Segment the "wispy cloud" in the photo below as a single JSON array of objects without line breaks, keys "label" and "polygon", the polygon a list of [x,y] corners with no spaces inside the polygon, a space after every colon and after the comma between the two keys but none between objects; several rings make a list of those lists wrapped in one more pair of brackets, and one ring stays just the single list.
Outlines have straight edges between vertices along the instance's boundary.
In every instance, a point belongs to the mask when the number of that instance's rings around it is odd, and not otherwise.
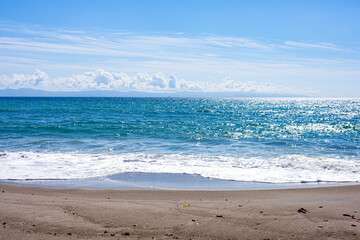
[{"label": "wispy cloud", "polygon": [[251,40],[247,38],[224,37],[222,37],[224,36],[211,36],[213,37],[208,37],[204,39],[204,42],[215,45],[225,47],[237,48],[235,47],[254,49],[270,50],[274,47],[273,46],[262,42]]},{"label": "wispy cloud", "polygon": [[[213,35],[186,36],[185,34],[163,34],[143,35],[138,33],[128,32],[101,32],[97,31],[95,34],[81,30],[61,29],[52,29],[54,30],[45,29],[39,26],[33,26],[12,24],[0,22],[0,32],[11,32],[23,37],[2,37],[3,48],[14,46],[31,46],[35,47],[39,46],[44,47],[48,50],[59,45],[60,50],[67,52],[67,49],[77,48],[77,53],[86,54],[83,47],[91,47],[87,53],[92,54],[101,50],[118,50],[126,48],[143,50],[146,49],[155,49],[171,47],[179,47],[187,49],[199,49],[208,48],[214,46],[229,48],[257,49],[262,50],[280,50],[287,47],[310,48],[315,48],[331,50],[340,50],[341,48],[331,43],[308,43],[293,41],[286,41],[282,44],[279,42],[272,43],[264,42],[243,37],[237,37]],[[114,54],[123,52],[125,51],[115,51]]]},{"label": "wispy cloud", "polygon": [[190,38],[174,36],[146,36],[128,35],[121,37],[113,38],[109,39],[108,36],[98,36],[78,35],[77,33],[74,35],[49,32],[48,34],[41,32],[42,38],[16,37],[0,37],[0,49],[39,52],[65,53],[91,55],[130,56],[149,57],[163,59],[174,59],[178,58],[183,60],[196,58],[198,59],[205,54],[197,54],[210,49],[214,46],[230,48],[257,49],[269,49],[271,47],[245,38],[231,38],[218,36]]},{"label": "wispy cloud", "polygon": [[342,49],[333,44],[329,43],[307,43],[299,42],[289,41],[285,41],[285,44],[289,46],[303,48],[315,48],[329,50],[342,50]]}]

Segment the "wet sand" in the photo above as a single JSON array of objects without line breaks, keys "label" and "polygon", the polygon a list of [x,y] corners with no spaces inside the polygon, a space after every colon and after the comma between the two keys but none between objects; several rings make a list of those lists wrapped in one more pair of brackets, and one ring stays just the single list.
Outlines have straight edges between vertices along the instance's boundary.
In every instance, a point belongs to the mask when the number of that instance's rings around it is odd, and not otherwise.
[{"label": "wet sand", "polygon": [[360,222],[355,218],[360,217],[360,185],[295,189],[227,191],[192,191],[170,190],[104,190],[44,188],[11,184],[0,184],[0,239],[133,239],[279,239],[360,239]]}]

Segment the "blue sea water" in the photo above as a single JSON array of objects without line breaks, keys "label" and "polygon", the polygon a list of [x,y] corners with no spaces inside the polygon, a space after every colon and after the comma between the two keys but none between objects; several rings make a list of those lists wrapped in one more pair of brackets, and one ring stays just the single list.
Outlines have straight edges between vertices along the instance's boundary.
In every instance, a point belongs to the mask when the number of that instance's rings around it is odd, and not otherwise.
[{"label": "blue sea water", "polygon": [[277,183],[320,182],[358,182],[360,178],[360,99],[239,98],[235,99],[200,98],[0,98],[0,179],[82,179],[122,173],[157,173],[196,174],[206,177],[229,180]]}]

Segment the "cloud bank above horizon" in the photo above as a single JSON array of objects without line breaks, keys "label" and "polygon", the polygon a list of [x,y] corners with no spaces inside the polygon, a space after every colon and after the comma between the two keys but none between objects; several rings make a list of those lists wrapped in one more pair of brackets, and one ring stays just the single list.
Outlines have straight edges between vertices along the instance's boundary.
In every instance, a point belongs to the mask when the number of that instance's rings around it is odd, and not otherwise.
[{"label": "cloud bank above horizon", "polygon": [[236,82],[228,78],[222,80],[214,83],[202,82],[195,82],[187,81],[183,79],[178,79],[173,73],[166,77],[163,73],[159,72],[153,74],[141,73],[131,76],[123,72],[110,72],[100,69],[66,77],[51,78],[43,71],[37,69],[33,74],[13,74],[9,76],[5,75],[0,75],[0,89],[13,89],[28,88],[41,90],[60,91],[78,91],[101,90],[113,90],[123,92],[135,91],[139,92],[160,93],[191,92],[212,92],[216,93],[229,92],[245,93],[264,94],[271,94],[294,95],[306,94],[305,90],[295,90],[291,88],[280,85],[274,85],[270,83],[258,83],[254,81],[240,82]]}]

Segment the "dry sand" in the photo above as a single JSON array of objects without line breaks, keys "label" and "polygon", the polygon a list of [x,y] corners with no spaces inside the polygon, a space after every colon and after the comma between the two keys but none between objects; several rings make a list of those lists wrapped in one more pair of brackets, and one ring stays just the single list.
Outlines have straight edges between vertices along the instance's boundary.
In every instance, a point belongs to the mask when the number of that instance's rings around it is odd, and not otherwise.
[{"label": "dry sand", "polygon": [[[144,190],[98,190],[76,189],[59,189],[24,186],[9,184],[0,184],[0,239],[119,239],[265,239],[360,239],[360,222],[350,217],[360,217],[360,185],[301,189],[263,190],[229,191],[188,191]],[[308,211],[303,214],[297,211],[302,207]]]}]

